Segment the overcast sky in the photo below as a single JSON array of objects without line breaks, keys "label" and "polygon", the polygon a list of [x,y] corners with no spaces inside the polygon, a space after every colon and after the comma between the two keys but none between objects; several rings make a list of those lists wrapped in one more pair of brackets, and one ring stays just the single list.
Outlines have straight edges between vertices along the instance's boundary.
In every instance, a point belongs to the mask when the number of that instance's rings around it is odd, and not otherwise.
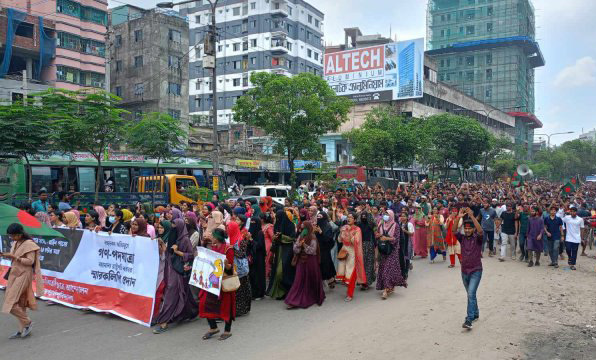
[{"label": "overcast sky", "polygon": [[[544,127],[535,132],[549,134],[554,132],[575,131],[575,134],[553,136],[551,141],[556,144],[577,138],[581,132],[596,129],[596,117],[593,110],[596,105],[596,36],[594,36],[594,14],[596,14],[596,0],[532,0],[536,10],[537,38],[546,60],[546,66],[536,70],[536,115],[544,123]],[[387,37],[391,28],[392,35],[400,40],[424,37],[426,32],[426,0],[313,0],[308,1],[325,14],[324,26],[326,43],[341,44],[344,38],[343,31],[345,27],[359,27],[364,34],[379,33]],[[147,8],[154,7],[158,0],[109,0],[110,8],[127,3]]]}]

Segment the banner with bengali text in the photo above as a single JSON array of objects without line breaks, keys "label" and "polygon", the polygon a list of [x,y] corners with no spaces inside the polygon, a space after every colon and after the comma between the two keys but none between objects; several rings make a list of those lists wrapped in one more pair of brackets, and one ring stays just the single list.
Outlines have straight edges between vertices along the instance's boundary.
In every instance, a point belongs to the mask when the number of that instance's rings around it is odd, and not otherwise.
[{"label": "banner with bengali text", "polygon": [[[88,309],[99,312],[108,312],[137,323],[147,326],[151,324],[159,264],[159,258],[157,242],[146,237],[135,237],[119,234],[97,233],[85,230],[55,229],[63,234],[63,238],[38,237],[34,239],[41,249],[40,257],[45,290],[43,298],[77,309]],[[1,251],[10,252],[10,244],[7,236],[2,236]],[[4,274],[10,265],[9,261],[3,259],[0,263],[0,273]],[[6,281],[0,277],[0,286],[6,286]]]}]

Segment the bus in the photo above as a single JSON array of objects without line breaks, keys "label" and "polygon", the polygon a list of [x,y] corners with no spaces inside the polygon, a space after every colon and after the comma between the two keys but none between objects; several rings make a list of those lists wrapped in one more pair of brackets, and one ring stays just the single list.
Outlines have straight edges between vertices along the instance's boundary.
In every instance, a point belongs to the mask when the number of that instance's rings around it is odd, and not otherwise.
[{"label": "bus", "polygon": [[415,169],[395,168],[393,170],[389,168],[371,168],[357,165],[337,166],[336,178],[341,179],[354,179],[357,183],[372,185],[379,183],[385,187],[396,187],[399,182],[407,182],[418,181],[425,177],[425,176]]},{"label": "bus", "polygon": [[[40,160],[30,160],[30,166],[23,160],[12,158],[0,160],[0,201],[14,204],[16,198],[25,199],[30,190],[35,196],[42,188],[50,194],[64,192],[94,193],[96,187],[97,163],[94,159],[82,158],[71,160],[67,157],[57,156],[50,156]],[[101,193],[126,193],[134,191],[135,178],[155,175],[155,162],[149,161],[137,161],[133,158],[125,158],[125,160],[114,160],[102,161],[102,171],[99,188]],[[211,163],[206,161],[188,161],[188,163],[160,163],[158,170],[159,175],[177,175],[190,177],[179,181],[186,182],[191,185],[191,180],[195,180],[200,187],[211,187],[213,179]],[[31,173],[31,183],[27,182]]]}]

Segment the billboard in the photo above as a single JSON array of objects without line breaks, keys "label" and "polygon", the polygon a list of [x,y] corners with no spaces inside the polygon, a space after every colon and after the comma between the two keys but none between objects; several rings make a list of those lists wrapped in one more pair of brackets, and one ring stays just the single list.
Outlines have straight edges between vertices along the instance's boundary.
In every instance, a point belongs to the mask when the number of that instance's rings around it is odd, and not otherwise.
[{"label": "billboard", "polygon": [[376,101],[384,101],[423,97],[424,38],[398,42],[325,54],[324,61],[324,75],[325,79],[338,95],[348,97],[357,103]]}]

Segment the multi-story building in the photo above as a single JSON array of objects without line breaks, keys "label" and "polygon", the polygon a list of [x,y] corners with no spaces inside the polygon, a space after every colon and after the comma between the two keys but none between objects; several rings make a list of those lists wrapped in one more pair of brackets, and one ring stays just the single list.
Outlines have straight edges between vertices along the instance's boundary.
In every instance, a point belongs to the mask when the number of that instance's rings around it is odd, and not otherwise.
[{"label": "multi-story building", "polygon": [[596,129],[583,133],[579,135],[579,140],[585,141],[589,141],[596,142]]},{"label": "multi-story building", "polygon": [[[22,99],[29,94],[45,90],[50,86],[47,73],[52,59],[55,55],[55,23],[47,18],[34,16],[18,9],[3,7],[0,12],[0,102],[5,105]],[[8,25],[12,23],[12,31]]]},{"label": "multi-story building", "polygon": [[530,0],[429,0],[427,14],[427,53],[437,61],[439,81],[443,81],[476,98],[516,117],[516,143],[524,147],[531,157],[534,129],[543,126],[535,116],[534,69],[545,64],[543,56],[535,39],[535,11]]},{"label": "multi-story building", "polygon": [[[429,56],[425,54],[423,72],[423,88],[422,97],[388,101],[377,101],[365,103],[358,103],[353,107],[348,115],[348,121],[341,125],[338,132],[327,134],[320,139],[327,161],[343,164],[351,163],[351,152],[350,145],[342,134],[363,125],[369,112],[378,107],[389,106],[399,113],[406,117],[424,118],[429,116],[447,112],[471,117],[475,119],[486,129],[496,136],[505,137],[513,141],[516,121],[515,117],[461,91],[445,82],[438,81],[437,74],[439,70],[436,62]],[[345,33],[346,44],[331,46],[326,48],[327,53],[373,46],[390,43],[392,39],[377,35],[363,35],[358,28],[346,28]],[[399,62],[407,65],[400,67],[400,83],[411,88],[418,80],[414,79],[413,62],[414,57],[413,52],[408,46],[399,55]]]},{"label": "multi-story building", "polygon": [[56,35],[56,46],[55,55],[50,61],[49,65],[43,68],[40,78],[56,87],[74,90],[84,87],[105,87],[105,38],[108,20],[106,0],[49,0],[42,1],[28,0],[0,0],[0,5],[12,8],[36,17],[41,16],[54,22]]},{"label": "multi-story building", "polygon": [[130,118],[139,119],[145,114],[151,112],[167,113],[173,117],[181,120],[185,127],[188,122],[188,52],[189,44],[188,35],[189,25],[186,19],[173,10],[153,9],[147,10],[127,4],[110,10],[112,22],[110,32],[112,42],[110,57],[110,82],[111,92],[122,98],[121,106],[130,111]]},{"label": "multi-story building", "polygon": [[[218,32],[216,47],[216,59],[218,124],[227,124],[234,120],[231,110],[237,99],[251,87],[249,77],[252,72],[261,71],[273,72],[289,76],[307,71],[322,76],[323,46],[323,13],[303,0],[226,0],[218,2],[215,14]],[[211,21],[211,8],[208,1],[200,0],[179,7],[181,15],[188,16],[190,23],[190,64],[189,107],[191,116],[209,124],[212,95],[211,70],[203,67],[202,62],[204,53],[203,43]]]}]

